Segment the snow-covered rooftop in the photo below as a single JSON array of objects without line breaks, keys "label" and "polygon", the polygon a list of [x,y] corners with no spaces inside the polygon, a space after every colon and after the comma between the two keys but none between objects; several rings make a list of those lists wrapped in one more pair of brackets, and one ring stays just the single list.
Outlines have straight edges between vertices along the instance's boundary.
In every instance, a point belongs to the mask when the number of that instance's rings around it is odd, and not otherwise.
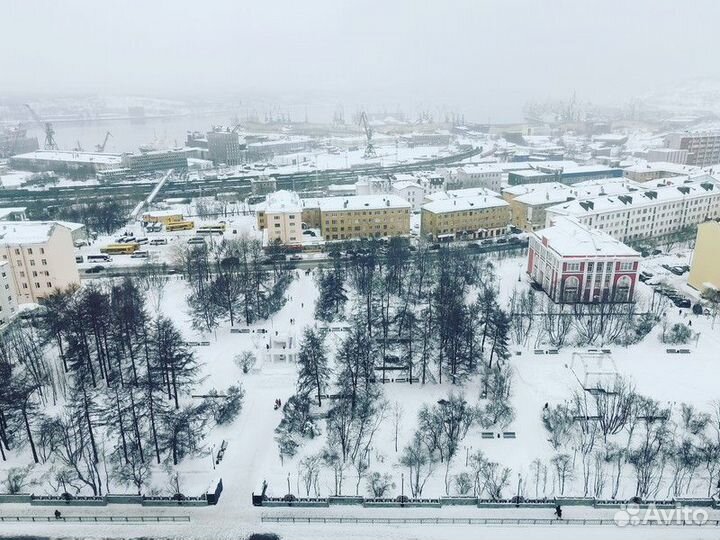
[{"label": "snow-covered rooftop", "polygon": [[318,204],[321,210],[325,212],[330,211],[344,211],[391,208],[396,209],[404,208],[411,209],[411,204],[405,200],[395,195],[358,195],[360,196],[338,197],[332,197],[317,199]]},{"label": "snow-covered rooftop", "polygon": [[475,209],[501,207],[507,207],[510,205],[504,200],[498,197],[484,196],[480,196],[457,198],[451,198],[430,202],[422,206],[423,210],[433,213],[442,213],[471,210]]},{"label": "snow-covered rooftop", "polygon": [[5,220],[10,216],[14,214],[23,213],[26,211],[26,207],[4,207],[0,209],[0,220]]},{"label": "snow-covered rooftop", "polygon": [[605,257],[609,256],[628,257],[640,257],[640,254],[628,246],[604,232],[596,229],[590,229],[580,224],[572,218],[559,218],[552,227],[537,231],[533,233],[538,239],[542,243],[562,257]]},{"label": "snow-covered rooftop", "polygon": [[0,223],[0,244],[5,245],[10,245],[34,243],[45,243],[51,235],[54,228],[62,225],[57,222],[25,221],[18,221],[16,222],[4,222]]},{"label": "snow-covered rooftop", "polygon": [[500,197],[500,194],[490,189],[479,187],[473,188],[465,188],[461,189],[435,192],[436,193],[428,194],[425,198],[430,202],[463,198],[484,196],[489,197]]},{"label": "snow-covered rooftop", "polygon": [[54,150],[39,150],[32,152],[13,156],[13,159],[20,159],[65,162],[94,163],[120,165],[123,157],[119,154],[68,151]]},{"label": "snow-covered rooftop", "polygon": [[695,178],[692,182],[676,186],[672,185],[628,193],[624,195],[610,196],[602,196],[584,200],[576,200],[550,207],[550,210],[559,214],[574,215],[595,214],[619,210],[653,205],[703,197],[711,193],[720,193],[720,182],[710,175]]},{"label": "snow-covered rooftop", "polygon": [[301,212],[302,208],[299,196],[294,192],[286,190],[280,190],[268,195],[264,204],[264,210],[267,212]]},{"label": "snow-covered rooftop", "polygon": [[400,190],[411,188],[415,188],[422,189],[422,187],[417,182],[411,181],[403,180],[401,181],[397,181],[392,184],[393,189]]}]

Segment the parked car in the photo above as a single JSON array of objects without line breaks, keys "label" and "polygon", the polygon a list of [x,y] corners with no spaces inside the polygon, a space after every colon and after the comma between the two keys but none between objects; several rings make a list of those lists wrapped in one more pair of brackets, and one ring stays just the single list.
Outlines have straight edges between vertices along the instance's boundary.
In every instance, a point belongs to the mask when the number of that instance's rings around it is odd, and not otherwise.
[{"label": "parked car", "polygon": [[77,256],[75,257],[76,263],[83,263],[84,261],[84,257],[82,256]]},{"label": "parked car", "polygon": [[131,256],[131,258],[147,258],[150,256],[149,255],[148,251],[135,251]]},{"label": "parked car", "polygon": [[192,245],[193,244],[197,245],[198,244],[205,244],[205,238],[196,236],[191,238],[187,241],[187,243]]},{"label": "parked car", "polygon": [[102,272],[105,268],[104,266],[100,265],[96,265],[86,270],[86,273],[91,274],[98,273]]},{"label": "parked car", "polygon": [[690,300],[686,298],[675,298],[673,301],[674,305],[679,308],[690,308],[692,304]]},{"label": "parked car", "polygon": [[155,238],[157,239],[153,239],[150,241],[150,245],[156,246],[159,245],[166,245],[168,242],[166,238]]},{"label": "parked car", "polygon": [[496,239],[496,243],[500,244],[507,243],[508,243],[508,239],[503,237]]}]

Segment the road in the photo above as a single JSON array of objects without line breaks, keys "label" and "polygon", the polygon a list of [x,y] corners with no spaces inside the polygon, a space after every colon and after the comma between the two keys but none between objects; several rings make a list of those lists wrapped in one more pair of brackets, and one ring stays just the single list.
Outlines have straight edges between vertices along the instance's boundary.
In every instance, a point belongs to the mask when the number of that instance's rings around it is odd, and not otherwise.
[{"label": "road", "polygon": [[[146,272],[146,265],[126,265],[116,264],[108,265],[99,263],[89,269],[80,270],[81,276],[85,279],[128,277],[138,276]],[[472,254],[477,256],[498,253],[519,252],[527,248],[528,241],[483,245],[475,244],[477,248],[473,249]],[[323,254],[316,254],[311,258],[305,258],[301,260],[289,261],[297,269],[304,270],[333,265],[333,259]],[[163,270],[165,275],[176,275],[182,273],[182,269],[179,265],[167,264],[157,265]],[[441,252],[432,250],[431,255],[437,255]],[[88,271],[99,267],[103,268],[99,271]],[[267,268],[272,267],[268,263]]]}]

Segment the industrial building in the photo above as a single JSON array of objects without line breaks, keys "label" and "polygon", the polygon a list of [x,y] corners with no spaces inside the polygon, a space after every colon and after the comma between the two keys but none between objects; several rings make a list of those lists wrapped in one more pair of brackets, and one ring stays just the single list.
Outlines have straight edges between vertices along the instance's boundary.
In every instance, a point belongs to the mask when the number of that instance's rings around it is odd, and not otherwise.
[{"label": "industrial building", "polygon": [[51,150],[40,150],[32,152],[13,156],[9,159],[9,164],[13,169],[39,172],[52,171],[59,173],[68,174],[93,175],[106,169],[115,169],[123,167],[123,158],[121,154]]},{"label": "industrial building", "polygon": [[630,302],[634,300],[641,256],[636,251],[602,231],[586,227],[572,218],[557,219],[553,226],[533,233],[529,242],[527,271],[533,281],[540,285],[553,301],[559,303],[587,303]]},{"label": "industrial building", "polygon": [[183,169],[187,168],[187,157],[185,149],[170,149],[168,150],[154,150],[142,152],[134,154],[123,154],[122,159],[123,166],[128,168],[132,171],[149,171],[173,169]]},{"label": "industrial building", "polygon": [[64,174],[93,175],[100,173],[104,179],[112,179],[117,175],[121,176],[131,171],[149,171],[169,169],[179,169],[187,167],[187,157],[184,149],[146,151],[134,154],[118,154],[95,152],[51,150],[40,150],[24,154],[16,155],[10,158],[10,166],[15,169],[33,171],[52,171]]},{"label": "industrial building", "polygon": [[29,153],[39,149],[38,141],[36,137],[29,137],[26,130],[19,127],[7,128],[0,131],[0,158],[7,158],[17,154]]},{"label": "industrial building", "polygon": [[36,303],[57,289],[64,289],[72,285],[79,285],[80,281],[74,254],[72,230],[57,222],[18,221],[16,222],[0,222],[0,261],[9,263],[15,288],[15,293],[18,303]]},{"label": "industrial building", "polygon": [[613,168],[602,166],[589,165],[591,166],[578,166],[567,170],[560,168],[553,171],[545,169],[523,170],[510,172],[508,175],[508,183],[511,185],[546,182],[557,182],[565,184],[572,184],[583,181],[598,179],[619,177],[623,176],[623,170],[619,168]]},{"label": "industrial building", "polygon": [[699,224],[688,280],[688,284],[697,290],[703,292],[708,289],[720,290],[720,222],[711,220]]}]

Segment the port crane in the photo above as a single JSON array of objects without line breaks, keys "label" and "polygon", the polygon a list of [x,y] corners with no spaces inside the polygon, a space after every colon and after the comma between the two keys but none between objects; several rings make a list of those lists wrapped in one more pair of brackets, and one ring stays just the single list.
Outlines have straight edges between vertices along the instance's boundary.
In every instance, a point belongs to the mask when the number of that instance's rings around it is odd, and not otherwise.
[{"label": "port crane", "polygon": [[363,128],[365,133],[366,139],[366,146],[365,151],[363,157],[367,159],[368,158],[373,158],[377,156],[372,140],[373,131],[369,124],[368,118],[366,112],[362,111],[360,115],[359,123]]},{"label": "port crane", "polygon": [[96,151],[99,152],[104,152],[107,143],[110,136],[111,137],[112,136],[111,132],[107,131],[105,135],[105,137],[102,143],[96,145]]},{"label": "port crane", "polygon": [[55,131],[53,127],[51,122],[44,121],[31,107],[29,104],[25,104],[25,106],[28,110],[36,123],[44,130],[45,136],[44,148],[47,150],[57,150],[59,149],[54,137]]}]

